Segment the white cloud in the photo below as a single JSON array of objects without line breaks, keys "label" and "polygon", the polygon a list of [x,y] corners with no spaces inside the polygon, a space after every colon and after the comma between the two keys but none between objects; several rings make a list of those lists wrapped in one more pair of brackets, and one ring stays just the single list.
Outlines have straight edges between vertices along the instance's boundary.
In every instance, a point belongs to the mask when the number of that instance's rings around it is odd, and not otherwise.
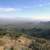
[{"label": "white cloud", "polygon": [[46,21],[50,21],[50,16],[42,16],[44,17],[40,16],[35,17],[31,18],[34,20]]},{"label": "white cloud", "polygon": [[0,12],[12,12],[10,11],[14,12],[17,10],[14,8],[0,8]]},{"label": "white cloud", "polygon": [[0,8],[0,18],[15,18],[16,16],[16,9],[14,8]]},{"label": "white cloud", "polygon": [[8,12],[9,11],[16,11],[16,9],[14,8],[8,8],[4,10]]}]

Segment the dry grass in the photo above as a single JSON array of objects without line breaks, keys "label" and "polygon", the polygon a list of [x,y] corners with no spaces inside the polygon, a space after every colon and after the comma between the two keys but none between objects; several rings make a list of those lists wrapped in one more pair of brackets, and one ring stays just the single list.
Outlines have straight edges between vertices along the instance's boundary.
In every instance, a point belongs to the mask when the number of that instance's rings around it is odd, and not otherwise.
[{"label": "dry grass", "polygon": [[16,42],[18,43],[16,44],[19,44],[23,46],[29,46],[32,42],[32,40],[28,38],[24,37],[22,37],[22,36],[18,38]]},{"label": "dry grass", "polygon": [[[35,37],[32,39],[30,39],[25,36],[20,36],[17,40],[13,39],[12,39],[9,37],[4,36],[3,38],[0,38],[0,50],[4,50],[4,48],[9,48],[13,47],[15,49],[13,50],[18,50],[22,49],[25,50],[23,49],[27,50],[31,50],[32,49],[27,46],[30,46],[32,43],[33,45],[33,48],[37,48],[40,50],[50,50],[50,41],[47,40],[42,38],[35,38]],[[33,40],[33,43],[32,42]],[[39,48],[40,48],[41,49],[39,49]]]}]

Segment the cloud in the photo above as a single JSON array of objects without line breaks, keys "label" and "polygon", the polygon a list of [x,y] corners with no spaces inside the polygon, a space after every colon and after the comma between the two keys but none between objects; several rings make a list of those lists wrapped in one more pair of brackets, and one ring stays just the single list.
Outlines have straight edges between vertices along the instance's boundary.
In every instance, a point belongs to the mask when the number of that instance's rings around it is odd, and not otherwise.
[{"label": "cloud", "polygon": [[0,8],[0,12],[15,12],[17,10],[14,8]]},{"label": "cloud", "polygon": [[4,10],[8,12],[12,11],[16,11],[16,9],[14,8],[8,8]]},{"label": "cloud", "polygon": [[0,8],[0,18],[15,18],[16,16],[16,9],[14,8]]},{"label": "cloud", "polygon": [[42,16],[44,17],[40,16],[36,16],[38,17],[33,17],[33,20],[37,20],[44,21],[50,21],[50,17],[48,16]]},{"label": "cloud", "polygon": [[33,8],[29,6],[25,6],[21,8],[16,8],[16,11],[22,11],[26,9]]}]

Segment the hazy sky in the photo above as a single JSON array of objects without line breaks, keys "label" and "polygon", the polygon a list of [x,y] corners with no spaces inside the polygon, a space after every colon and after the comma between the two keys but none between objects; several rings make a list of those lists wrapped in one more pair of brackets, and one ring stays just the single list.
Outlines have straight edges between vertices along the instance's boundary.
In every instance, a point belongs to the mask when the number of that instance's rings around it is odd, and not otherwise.
[{"label": "hazy sky", "polygon": [[10,18],[14,19],[15,18],[23,20],[25,19],[29,20],[27,19],[34,20],[50,20],[50,0],[0,0],[0,17],[5,18]]},{"label": "hazy sky", "polygon": [[0,0],[0,18],[7,18],[5,19],[10,18],[8,19],[16,18],[16,0]]},{"label": "hazy sky", "polygon": [[[26,17],[34,20],[38,19],[36,20],[50,20],[50,0],[17,0],[16,4],[17,2],[17,16]],[[20,14],[20,15],[19,16],[19,14]]]}]

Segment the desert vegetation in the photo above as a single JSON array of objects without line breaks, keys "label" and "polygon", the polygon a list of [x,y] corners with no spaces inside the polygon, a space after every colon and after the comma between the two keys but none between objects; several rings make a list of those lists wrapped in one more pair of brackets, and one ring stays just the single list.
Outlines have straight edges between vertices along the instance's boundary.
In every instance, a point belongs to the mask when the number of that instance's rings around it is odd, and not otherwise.
[{"label": "desert vegetation", "polygon": [[15,27],[11,27],[5,26],[7,27],[3,26],[5,27],[0,27],[0,50],[50,50],[50,29],[45,28],[47,29],[39,27],[34,27],[30,29],[26,29],[24,28],[18,29]]}]

